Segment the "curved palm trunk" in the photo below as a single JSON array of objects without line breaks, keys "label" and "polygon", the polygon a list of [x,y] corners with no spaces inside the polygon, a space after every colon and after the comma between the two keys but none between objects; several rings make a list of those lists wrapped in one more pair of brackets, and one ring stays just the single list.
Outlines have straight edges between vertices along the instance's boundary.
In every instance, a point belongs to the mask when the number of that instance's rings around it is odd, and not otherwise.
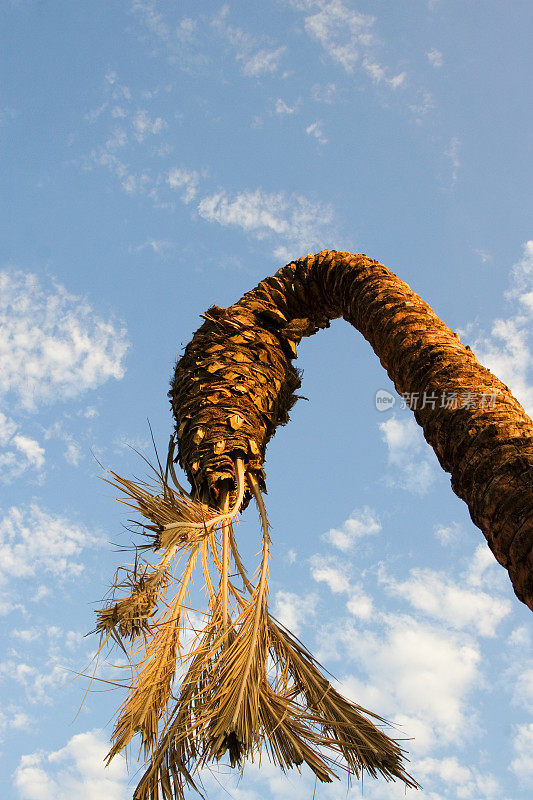
[{"label": "curved palm trunk", "polygon": [[[342,316],[367,338],[399,392],[421,398],[414,414],[443,469],[451,473],[452,490],[467,503],[473,522],[481,528],[495,557],[508,571],[517,598],[533,609],[533,423],[507,387],[485,367],[420,297],[381,264],[362,255],[325,251],[288,264],[228,308],[212,307],[176,367],[170,395],[176,422],[180,464],[199,493],[207,490],[218,503],[221,483],[233,477],[233,462],[238,455],[263,483],[262,465],[266,446],[278,425],[286,423],[300,380],[292,363],[299,340],[329,325],[329,320]],[[444,392],[449,402],[440,402]]]},{"label": "curved palm trunk", "polygon": [[[127,593],[98,612],[97,628],[105,641],[129,642],[134,671],[128,696],[119,710],[109,760],[139,733],[149,764],[135,794],[136,800],[183,799],[186,786],[195,788],[196,773],[204,766],[229,756],[231,766],[241,766],[264,749],[283,770],[306,763],[318,779],[331,781],[340,762],[350,774],[374,776],[418,786],[406,770],[405,754],[399,742],[391,739],[381,729],[382,718],[342,697],[322,674],[320,667],[306,648],[268,614],[269,527],[261,493],[266,445],[278,426],[287,422],[301,378],[292,363],[301,338],[329,325],[330,319],[342,316],[367,338],[400,393],[422,400],[414,412],[442,467],[452,474],[452,489],[467,503],[475,525],[479,525],[498,561],[507,568],[517,596],[533,609],[533,423],[500,379],[493,376],[434,313],[431,308],[382,265],[364,256],[325,251],[293,262],[265,280],[230,308],[212,307],[177,365],[170,394],[177,427],[178,457],[193,487],[192,497],[179,485],[174,471],[174,439],[172,438],[165,470],[156,470],[155,493],[149,484],[125,480],[111,473],[126,502],[150,521],[141,524],[151,543],[140,546],[141,554],[113,588]],[[262,557],[255,579],[249,580],[237,549],[231,523],[253,495],[261,515]],[[207,610],[195,643],[183,651],[188,605],[185,603],[195,567],[202,568]],[[141,557],[144,547],[160,553],[156,566]],[[177,663],[187,670],[177,692],[173,689]],[[165,599],[174,586],[173,600]]]}]

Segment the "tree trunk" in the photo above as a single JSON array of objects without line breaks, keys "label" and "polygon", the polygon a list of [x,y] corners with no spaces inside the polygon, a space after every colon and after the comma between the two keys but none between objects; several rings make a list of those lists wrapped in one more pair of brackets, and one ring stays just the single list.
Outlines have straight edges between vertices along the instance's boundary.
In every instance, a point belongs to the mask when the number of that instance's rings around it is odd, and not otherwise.
[{"label": "tree trunk", "polygon": [[516,595],[533,610],[533,423],[506,386],[485,367],[420,297],[383,265],[365,256],[333,251],[324,251],[288,264],[228,308],[210,307],[202,325],[178,362],[170,393],[176,424],[180,463],[199,494],[208,490],[217,503],[222,480],[233,477],[233,463],[238,456],[264,482],[262,466],[267,443],[279,425],[286,423],[301,380],[292,363],[300,339],[328,326],[331,319],[342,316],[368,340],[400,394],[419,399],[414,414],[443,469],[451,473],[452,490],[467,503],[473,522],[482,530],[495,557],[507,569]]}]

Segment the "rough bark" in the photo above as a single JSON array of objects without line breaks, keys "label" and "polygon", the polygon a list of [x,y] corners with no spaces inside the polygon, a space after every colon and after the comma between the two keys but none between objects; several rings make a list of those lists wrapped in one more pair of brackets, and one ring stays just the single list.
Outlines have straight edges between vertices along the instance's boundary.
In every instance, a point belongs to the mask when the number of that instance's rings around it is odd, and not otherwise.
[{"label": "rough bark", "polygon": [[[374,350],[399,393],[418,393],[421,405],[413,412],[443,469],[451,473],[452,490],[467,503],[473,522],[482,530],[495,557],[507,569],[516,595],[533,610],[533,422],[505,385],[476,359],[473,353],[418,295],[383,265],[365,256],[333,251],[323,251],[288,264],[228,308],[210,307],[203,323],[177,364],[170,394],[176,422],[179,462],[198,491],[209,490],[216,501],[221,480],[233,476],[233,461],[240,455],[264,482],[263,463],[267,443],[279,425],[286,423],[301,380],[292,363],[298,342],[341,316],[362,333]],[[442,403],[442,394],[457,393],[457,408]],[[427,399],[436,394],[437,402],[421,407],[425,392]],[[473,408],[465,400],[469,392],[477,397]]]}]

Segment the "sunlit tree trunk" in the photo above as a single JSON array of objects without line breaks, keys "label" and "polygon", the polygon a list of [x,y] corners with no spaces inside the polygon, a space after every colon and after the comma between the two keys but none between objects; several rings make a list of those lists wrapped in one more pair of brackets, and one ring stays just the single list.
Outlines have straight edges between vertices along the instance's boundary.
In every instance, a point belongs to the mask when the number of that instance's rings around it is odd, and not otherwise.
[{"label": "sunlit tree trunk", "polygon": [[517,598],[533,609],[533,423],[507,387],[488,370],[419,296],[381,264],[365,256],[333,251],[324,251],[288,264],[227,309],[212,307],[177,365],[170,394],[176,421],[180,463],[198,492],[208,491],[217,503],[222,482],[232,477],[235,457],[242,456],[249,471],[254,471],[262,484],[265,448],[278,425],[286,423],[300,380],[292,363],[300,339],[328,326],[331,319],[342,317],[366,337],[400,394],[408,396],[415,416],[443,469],[451,473],[452,490],[467,503],[473,521],[483,532],[495,557],[508,571]]}]

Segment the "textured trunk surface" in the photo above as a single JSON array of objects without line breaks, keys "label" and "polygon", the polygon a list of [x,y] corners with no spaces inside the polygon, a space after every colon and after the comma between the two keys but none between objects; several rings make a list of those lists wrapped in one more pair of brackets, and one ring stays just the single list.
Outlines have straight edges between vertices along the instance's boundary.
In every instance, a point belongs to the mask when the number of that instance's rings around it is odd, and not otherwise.
[{"label": "textured trunk surface", "polygon": [[[292,363],[298,342],[341,316],[366,337],[400,394],[409,393],[435,400],[413,411],[443,469],[451,473],[452,490],[467,503],[473,521],[483,532],[495,557],[508,571],[516,595],[533,610],[533,423],[507,387],[475,358],[473,354],[418,295],[381,264],[364,256],[330,250],[289,263],[227,309],[212,307],[176,367],[170,395],[176,420],[179,460],[198,493],[208,489],[217,503],[223,479],[232,478],[234,458],[243,457],[248,469],[256,472],[261,484],[265,480],[262,467],[266,445],[278,426],[286,423],[301,380]],[[442,394],[457,393],[457,403],[441,403]],[[467,401],[474,394],[476,403]]]}]

